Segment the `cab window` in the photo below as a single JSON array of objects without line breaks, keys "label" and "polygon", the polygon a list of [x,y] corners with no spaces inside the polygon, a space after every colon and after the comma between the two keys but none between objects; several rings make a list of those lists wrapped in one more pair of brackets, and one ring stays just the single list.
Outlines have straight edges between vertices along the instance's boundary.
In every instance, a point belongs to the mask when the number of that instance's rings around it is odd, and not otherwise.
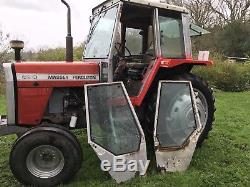
[{"label": "cab window", "polygon": [[183,58],[184,56],[184,41],[182,27],[182,22],[181,17],[173,17],[166,15],[160,15],[159,18],[160,30],[161,44],[162,56],[166,58]]},{"label": "cab window", "polygon": [[141,33],[142,31],[141,29],[127,28],[126,29],[126,43],[125,45],[128,50],[125,50],[125,55],[128,56],[130,55],[129,52],[130,50],[131,55],[141,55],[142,54],[143,42],[143,37]]}]

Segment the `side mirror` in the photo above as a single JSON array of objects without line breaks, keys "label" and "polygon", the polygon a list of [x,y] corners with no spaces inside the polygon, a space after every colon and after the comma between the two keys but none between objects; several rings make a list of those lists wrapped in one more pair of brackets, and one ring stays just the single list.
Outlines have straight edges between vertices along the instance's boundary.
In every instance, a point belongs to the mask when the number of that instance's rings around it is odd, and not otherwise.
[{"label": "side mirror", "polygon": [[21,51],[24,47],[24,42],[19,40],[14,40],[10,41],[10,46],[15,52],[15,61],[21,61]]}]

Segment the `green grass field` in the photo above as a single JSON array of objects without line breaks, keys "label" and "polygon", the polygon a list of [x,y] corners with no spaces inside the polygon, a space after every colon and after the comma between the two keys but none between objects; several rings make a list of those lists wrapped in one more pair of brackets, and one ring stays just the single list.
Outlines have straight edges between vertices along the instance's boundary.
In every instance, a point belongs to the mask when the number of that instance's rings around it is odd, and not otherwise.
[{"label": "green grass field", "polygon": [[[155,169],[151,168],[148,172],[147,176],[142,178],[138,177],[120,186],[186,186],[250,186],[250,92],[238,93],[232,93],[216,92],[216,103],[217,107],[216,118],[213,131],[211,132],[208,140],[204,142],[203,147],[197,150],[190,167],[185,173],[169,173],[163,174],[157,173]],[[83,147],[84,157],[82,168],[72,182],[66,186],[70,187],[79,186],[116,186],[116,184],[107,173],[102,172],[99,166],[100,162],[86,142],[86,136],[84,132],[79,131],[75,134],[80,138]],[[14,136],[0,138],[0,145],[1,149],[0,154],[0,186],[19,186],[19,183],[15,180],[10,171],[8,163],[8,157],[12,144],[16,138]],[[1,113],[5,112],[4,99],[0,99],[1,106],[0,111]]]}]

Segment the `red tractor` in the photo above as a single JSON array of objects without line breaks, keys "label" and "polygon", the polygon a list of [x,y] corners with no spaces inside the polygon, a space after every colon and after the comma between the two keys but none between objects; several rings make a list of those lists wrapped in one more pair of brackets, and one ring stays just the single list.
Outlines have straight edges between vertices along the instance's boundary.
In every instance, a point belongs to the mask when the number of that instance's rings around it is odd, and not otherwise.
[{"label": "red tractor", "polygon": [[[204,30],[195,26],[190,23],[188,12],[185,8],[158,0],[108,0],[93,9],[93,14],[90,20],[91,25],[82,62],[73,62],[73,52],[70,21],[70,8],[66,2],[61,0],[68,8],[68,32],[66,46],[66,62],[21,62],[20,51],[23,47],[23,43],[18,41],[12,41],[11,46],[15,49],[16,63],[5,63],[4,67],[6,82],[7,103],[8,113],[7,118],[2,116],[0,131],[1,136],[17,134],[18,138],[13,147],[10,156],[10,166],[14,175],[21,183],[29,185],[50,186],[65,182],[71,179],[81,166],[82,158],[82,149],[76,137],[68,130],[86,128],[87,122],[91,122],[93,116],[100,121],[92,124],[106,123],[105,117],[100,117],[103,113],[106,117],[106,111],[110,105],[118,107],[126,102],[132,112],[126,114],[123,109],[116,111],[116,115],[123,114],[118,120],[126,122],[126,115],[133,115],[136,122],[142,125],[137,134],[141,139],[140,143],[144,142],[143,131],[147,137],[154,135],[156,116],[155,114],[160,101],[158,87],[160,81],[181,81],[185,83],[191,83],[194,93],[189,94],[193,102],[183,95],[180,100],[175,96],[179,92],[173,88],[173,106],[178,106],[182,113],[176,111],[175,119],[186,121],[192,108],[192,103],[196,103],[201,124],[200,134],[198,142],[198,146],[206,139],[213,123],[215,110],[213,94],[207,83],[191,73],[193,66],[209,66],[213,63],[207,59],[194,60],[192,56],[191,37],[197,35],[203,35]],[[97,89],[98,85],[109,84],[116,86],[119,81],[118,87],[113,90],[122,89],[129,100],[121,100],[122,95],[111,93],[104,98],[105,93],[111,92],[104,89]],[[189,145],[185,139],[185,144],[178,145],[173,143],[174,150],[180,150]],[[116,151],[114,155],[137,152],[129,147],[127,151]],[[113,132],[115,127],[114,123],[117,119],[111,119],[112,127],[109,132]],[[97,140],[88,132],[90,140]],[[107,99],[109,97],[117,97],[116,101]],[[126,131],[133,134],[132,127]],[[122,142],[117,139],[115,146]],[[98,95],[92,98],[90,93]],[[172,111],[165,110],[166,115]],[[190,110],[183,110],[187,108],[187,102]],[[100,105],[107,101],[106,106]],[[107,117],[114,113],[108,112]],[[109,136],[118,136],[114,133]],[[94,103],[97,108],[93,110]],[[91,96],[92,100],[87,103]],[[93,143],[92,147],[97,148]]]}]

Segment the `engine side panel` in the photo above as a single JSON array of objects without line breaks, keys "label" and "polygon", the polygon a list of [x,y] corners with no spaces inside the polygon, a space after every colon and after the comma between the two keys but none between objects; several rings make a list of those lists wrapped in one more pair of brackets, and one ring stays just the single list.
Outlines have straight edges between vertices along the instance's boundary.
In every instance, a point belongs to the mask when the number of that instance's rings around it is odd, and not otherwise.
[{"label": "engine side panel", "polygon": [[18,123],[21,125],[35,125],[40,123],[42,119],[44,113],[50,96],[53,89],[49,88],[19,88],[18,91]]}]

